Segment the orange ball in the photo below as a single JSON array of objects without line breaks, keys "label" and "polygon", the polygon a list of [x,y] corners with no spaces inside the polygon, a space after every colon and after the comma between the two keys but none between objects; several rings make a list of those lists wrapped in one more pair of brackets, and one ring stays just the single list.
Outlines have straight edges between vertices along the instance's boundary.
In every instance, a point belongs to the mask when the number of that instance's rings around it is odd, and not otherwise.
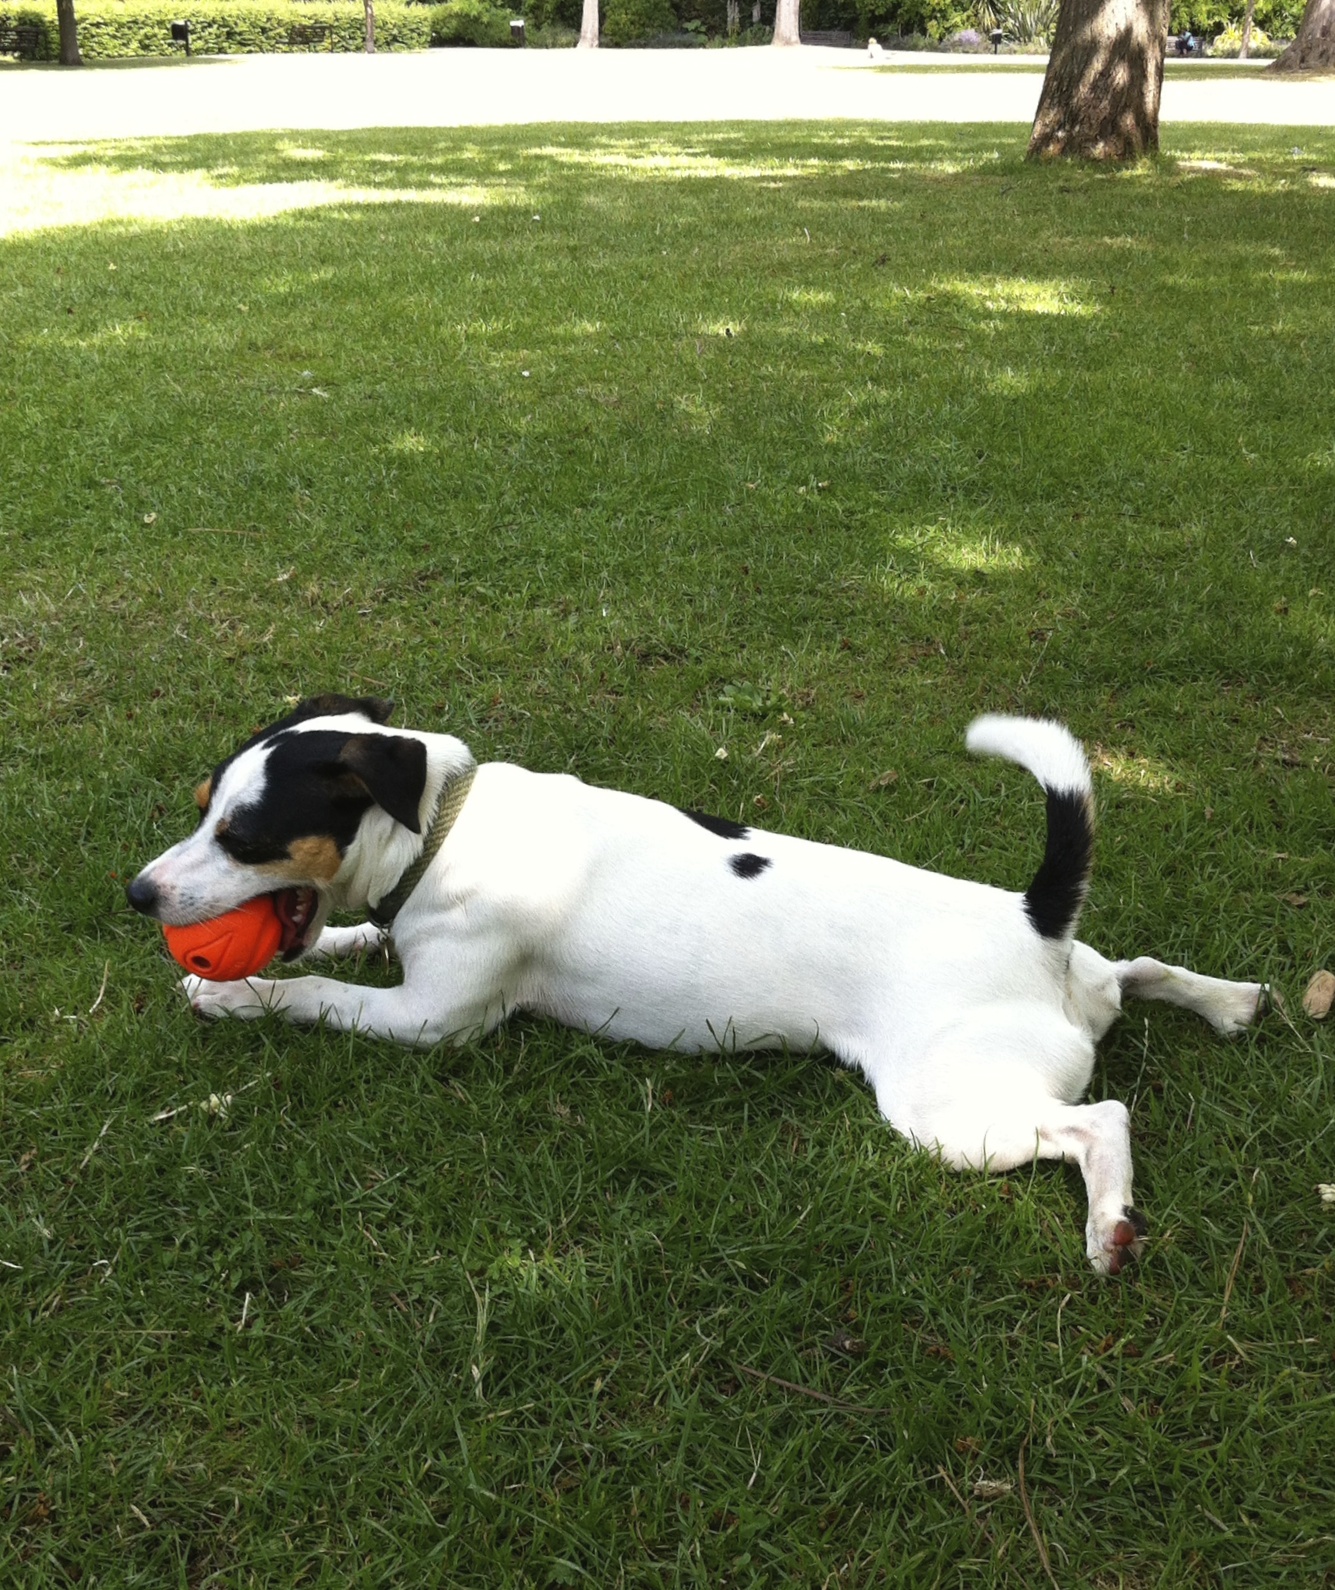
[{"label": "orange ball", "polygon": [[263,895],[251,899],[238,908],[207,921],[187,926],[164,925],[163,930],[170,954],[186,970],[208,980],[225,981],[244,979],[263,969],[278,951],[283,935],[283,926],[270,895]]}]

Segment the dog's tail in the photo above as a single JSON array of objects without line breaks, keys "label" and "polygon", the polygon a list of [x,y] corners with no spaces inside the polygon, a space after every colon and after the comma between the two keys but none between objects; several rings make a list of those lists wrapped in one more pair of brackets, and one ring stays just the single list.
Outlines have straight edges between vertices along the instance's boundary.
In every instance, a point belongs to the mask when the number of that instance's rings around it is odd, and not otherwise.
[{"label": "dog's tail", "polygon": [[1083,749],[1066,728],[1052,721],[989,714],[974,721],[966,733],[966,744],[973,753],[1005,758],[1027,769],[1044,788],[1047,798],[1047,829],[1045,855],[1024,896],[1025,910],[1035,930],[1046,939],[1063,940],[1072,937],[1087,890],[1092,863],[1094,828],[1091,773]]}]

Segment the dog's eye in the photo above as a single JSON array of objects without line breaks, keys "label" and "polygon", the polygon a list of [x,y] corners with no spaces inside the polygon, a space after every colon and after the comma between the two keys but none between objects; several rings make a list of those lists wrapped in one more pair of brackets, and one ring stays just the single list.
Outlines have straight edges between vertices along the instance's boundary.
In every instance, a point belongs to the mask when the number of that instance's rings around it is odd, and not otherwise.
[{"label": "dog's eye", "polygon": [[260,865],[285,858],[287,853],[284,847],[256,837],[249,837],[232,829],[224,819],[217,825],[215,836],[221,848],[234,860],[244,865]]}]

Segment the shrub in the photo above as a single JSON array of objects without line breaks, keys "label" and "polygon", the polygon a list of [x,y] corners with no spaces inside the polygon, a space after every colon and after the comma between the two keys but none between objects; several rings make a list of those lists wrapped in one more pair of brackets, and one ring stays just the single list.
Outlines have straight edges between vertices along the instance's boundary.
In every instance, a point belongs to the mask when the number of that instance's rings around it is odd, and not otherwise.
[{"label": "shrub", "polygon": [[486,0],[448,0],[442,4],[432,6],[430,13],[430,43],[434,46],[506,47],[511,43],[510,11],[500,9]]},{"label": "shrub", "polygon": [[[365,48],[365,14],[359,0],[268,0],[263,4],[241,0],[79,0],[77,7],[80,51],[86,60],[177,55],[182,47],[171,42],[170,23],[179,20],[190,21],[192,49],[199,54],[284,53],[292,51],[291,30],[296,26],[324,25],[330,29],[330,41],[335,51],[356,52]],[[378,0],[376,7],[376,41],[378,49],[426,49],[430,40],[430,18],[426,7],[404,4],[399,0]],[[48,59],[58,54],[58,32],[54,3],[19,7],[0,4],[0,21],[42,25],[47,29]]]},{"label": "shrub", "polygon": [[[1232,22],[1211,42],[1209,54],[1216,57],[1238,57],[1241,48],[1242,30],[1240,23]],[[1253,25],[1249,46],[1249,54],[1257,57],[1272,56],[1278,53],[1269,36],[1257,26]]]},{"label": "shrub", "polygon": [[556,27],[574,30],[577,38],[582,22],[582,0],[525,0],[523,11],[530,43],[534,33]]},{"label": "shrub", "polygon": [[978,11],[979,19],[987,29],[1000,28],[1008,41],[1021,44],[1038,44],[1046,47],[1050,42],[1057,22],[1058,0],[980,0]]},{"label": "shrub", "polygon": [[655,36],[677,32],[677,18],[668,0],[607,0],[600,36],[601,42],[614,46],[639,43]]},{"label": "shrub", "polygon": [[55,20],[54,6],[48,11],[44,9],[27,5],[10,5],[0,4],[0,24],[7,28],[14,27],[31,27],[40,30],[40,38],[35,50],[28,58],[36,60],[54,60],[58,58],[59,44]]},{"label": "shrub", "polygon": [[526,43],[529,48],[547,49],[574,48],[578,42],[580,30],[563,25],[557,21],[536,27],[526,28]]},{"label": "shrub", "polygon": [[[1173,0],[1169,33],[1177,35],[1189,30],[1199,37],[1208,39],[1219,34],[1240,34],[1246,0]],[[1257,0],[1254,18],[1253,38],[1258,28],[1272,39],[1293,37],[1300,23],[1304,8],[1303,0]]]}]

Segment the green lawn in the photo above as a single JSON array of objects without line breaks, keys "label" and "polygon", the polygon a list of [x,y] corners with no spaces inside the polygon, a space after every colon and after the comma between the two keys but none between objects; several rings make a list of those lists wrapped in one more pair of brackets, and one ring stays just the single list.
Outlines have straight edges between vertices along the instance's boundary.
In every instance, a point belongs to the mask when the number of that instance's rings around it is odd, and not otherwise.
[{"label": "green lawn", "polygon": [[[0,940],[1,1582],[20,1586],[982,1586],[1209,1587],[1335,1583],[1335,1215],[1315,1189],[1335,1179],[1332,1039],[1298,1005],[1309,974],[1334,958],[1335,133],[1168,128],[1161,162],[1125,173],[1025,167],[1023,127],[776,126],[268,135],[56,150],[0,168],[0,677]],[[192,1021],[154,930],[123,905],[123,880],[192,825],[194,781],[287,697],[327,688],[394,694],[404,722],[461,733],[476,751],[1021,888],[1041,852],[1042,798],[1025,774],[964,756],[963,727],[982,708],[1060,715],[1095,761],[1102,838],[1084,938],[1282,987],[1291,1013],[1232,1043],[1166,1006],[1138,1006],[1104,1046],[1093,1092],[1133,1104],[1138,1195],[1154,1237],[1138,1273],[1108,1284],[1086,1270],[1078,1173],[1052,1164],[1002,1178],[953,1176],[891,1135],[859,1080],[818,1059],[664,1056],[520,1019],[477,1046],[422,1054],[326,1033]]]}]

